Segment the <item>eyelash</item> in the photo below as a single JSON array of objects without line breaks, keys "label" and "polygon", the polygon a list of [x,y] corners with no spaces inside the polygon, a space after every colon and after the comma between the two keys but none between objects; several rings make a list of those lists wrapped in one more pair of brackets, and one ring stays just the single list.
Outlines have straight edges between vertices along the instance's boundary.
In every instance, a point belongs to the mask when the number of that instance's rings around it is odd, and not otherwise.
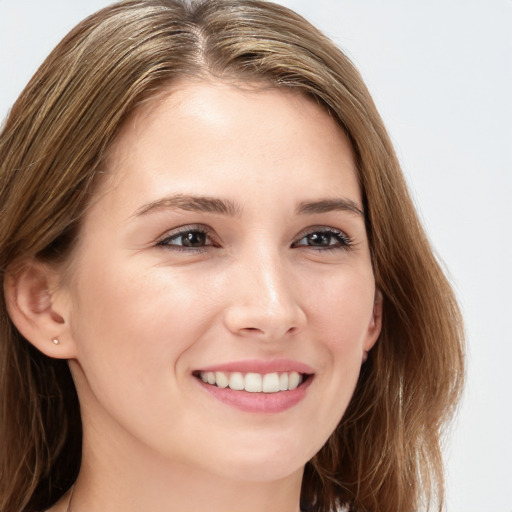
[{"label": "eyelash", "polygon": [[[318,251],[331,251],[342,250],[349,251],[353,246],[353,242],[344,232],[330,227],[318,226],[319,227],[314,227],[302,234],[298,241],[293,243],[291,247],[306,247],[306,248]],[[336,240],[336,243],[332,245],[322,246],[314,246],[302,244],[297,244],[302,240],[312,235],[319,235],[317,234],[327,235]]]},{"label": "eyelash", "polygon": [[[206,248],[210,246],[219,247],[212,239],[210,230],[202,226],[186,226],[167,236],[156,244],[158,246],[164,247],[170,250],[192,252],[205,252]],[[193,233],[203,235],[209,239],[212,243],[208,245],[197,247],[192,247],[183,245],[176,245],[169,242]]]},{"label": "eyelash", "polygon": [[[349,251],[353,245],[352,240],[343,232],[333,228],[323,226],[314,227],[301,234],[297,241],[293,242],[291,246],[293,248],[303,247],[312,250],[326,252],[341,250]],[[208,247],[219,247],[212,236],[210,230],[203,226],[187,226],[167,236],[155,245],[159,247],[164,247],[170,250],[192,252],[205,252]],[[199,234],[210,240],[209,244],[196,247],[187,246],[183,244],[183,239],[181,245],[170,243],[188,234]],[[319,234],[326,235],[335,239],[337,243],[324,246],[317,246],[297,243],[310,236]]]}]

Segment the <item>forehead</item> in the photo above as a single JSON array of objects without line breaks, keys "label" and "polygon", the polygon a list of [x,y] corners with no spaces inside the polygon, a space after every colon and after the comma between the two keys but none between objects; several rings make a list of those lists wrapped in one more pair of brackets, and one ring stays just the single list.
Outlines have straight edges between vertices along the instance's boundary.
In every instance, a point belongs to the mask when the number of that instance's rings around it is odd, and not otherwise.
[{"label": "forehead", "polygon": [[361,199],[352,149],[343,131],[322,105],[303,93],[289,89],[265,88],[258,84],[239,86],[232,83],[191,81],[181,83],[160,95],[133,114],[123,126],[107,158],[107,177],[114,188],[123,187],[126,193],[160,194],[166,189],[170,192],[225,194],[224,185],[231,185],[230,193],[236,195],[248,190],[256,193],[266,187],[277,187],[292,194],[295,186],[308,188],[310,193],[324,195],[329,188],[336,195],[337,189],[345,196],[349,190],[355,200]]}]

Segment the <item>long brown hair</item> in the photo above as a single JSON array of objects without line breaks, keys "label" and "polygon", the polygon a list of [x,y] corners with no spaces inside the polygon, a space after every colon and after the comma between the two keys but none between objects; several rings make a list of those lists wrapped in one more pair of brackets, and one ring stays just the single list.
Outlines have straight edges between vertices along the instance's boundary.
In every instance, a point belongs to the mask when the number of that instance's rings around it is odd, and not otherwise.
[{"label": "long brown hair", "polygon": [[[181,78],[189,76],[266,82],[270,86],[294,88],[317,98],[344,129],[354,148],[365,205],[367,228],[377,286],[384,298],[383,330],[364,367],[346,414],[323,448],[306,466],[301,497],[302,509],[329,512],[343,506],[352,511],[413,512],[423,502],[443,504],[443,474],[440,444],[443,425],[453,412],[460,394],[463,378],[463,342],[462,323],[454,295],[428,243],[408,193],[395,153],[377,110],[357,70],[334,44],[297,14],[281,6],[257,0],[207,0],[196,2],[173,0],[130,0],[108,7],[80,23],[51,53],[13,106],[0,137],[0,273],[2,282],[23,258],[64,259],[75,238],[94,178],[123,121],[139,106]],[[80,469],[81,429],[78,400],[66,363],[43,356],[11,324],[3,294],[0,300],[0,508],[1,512],[40,511],[55,503],[72,484]]]}]

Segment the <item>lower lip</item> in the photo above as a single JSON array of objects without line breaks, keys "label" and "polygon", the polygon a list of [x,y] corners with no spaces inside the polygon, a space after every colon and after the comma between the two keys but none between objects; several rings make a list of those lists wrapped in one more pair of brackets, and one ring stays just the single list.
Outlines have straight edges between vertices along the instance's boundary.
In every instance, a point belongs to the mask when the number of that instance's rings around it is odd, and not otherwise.
[{"label": "lower lip", "polygon": [[306,394],[307,390],[313,379],[313,376],[309,376],[300,386],[293,390],[271,393],[239,391],[233,390],[229,388],[220,388],[216,386],[205,383],[198,379],[196,379],[201,386],[211,395],[220,401],[226,404],[246,412],[261,413],[277,413],[285,411],[293,407],[303,400]]}]

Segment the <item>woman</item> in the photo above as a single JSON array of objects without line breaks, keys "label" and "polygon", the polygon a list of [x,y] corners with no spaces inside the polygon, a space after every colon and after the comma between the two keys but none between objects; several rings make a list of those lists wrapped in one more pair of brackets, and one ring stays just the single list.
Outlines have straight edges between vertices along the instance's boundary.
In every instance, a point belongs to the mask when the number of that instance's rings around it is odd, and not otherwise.
[{"label": "woman", "polygon": [[0,509],[4,512],[37,511],[155,510],[404,511],[417,510],[423,500],[442,504],[443,478],[439,441],[443,426],[457,404],[463,377],[462,327],[457,304],[421,229],[384,126],[357,71],[334,45],[298,15],[272,3],[244,0],[215,0],[189,4],[171,0],[146,0],[118,3],[81,22],[50,55],[12,108],[0,139],[1,268],[4,287],[1,323]]}]

